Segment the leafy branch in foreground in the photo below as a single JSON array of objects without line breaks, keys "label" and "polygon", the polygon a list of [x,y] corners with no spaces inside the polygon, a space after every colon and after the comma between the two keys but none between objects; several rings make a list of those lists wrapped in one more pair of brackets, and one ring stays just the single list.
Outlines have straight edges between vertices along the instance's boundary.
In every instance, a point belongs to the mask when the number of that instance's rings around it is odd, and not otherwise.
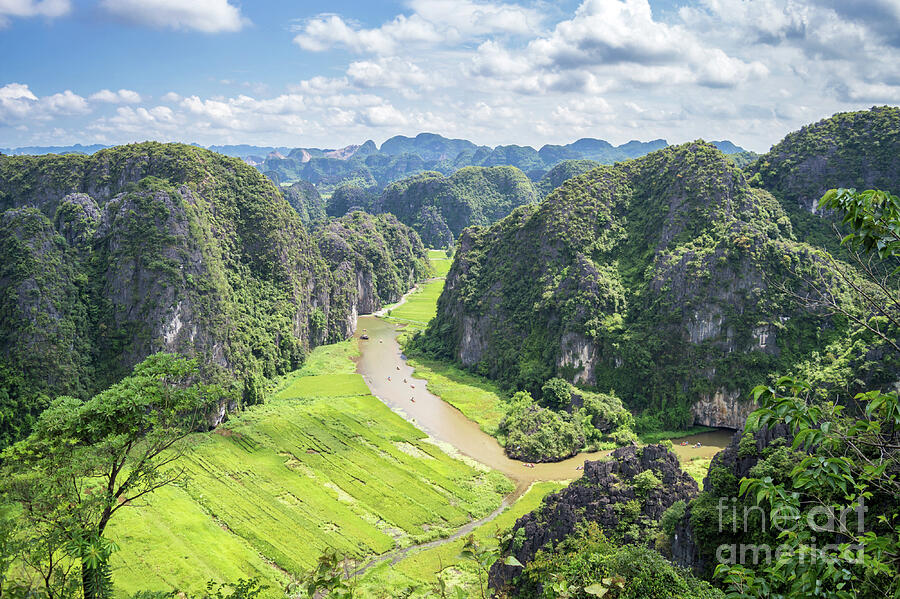
[{"label": "leafy branch in foreground", "polygon": [[220,388],[200,382],[197,363],[179,355],[154,354],[135,367],[132,375],[86,401],[61,396],[44,411],[29,437],[3,451],[0,490],[4,502],[21,506],[19,539],[22,543],[21,561],[40,575],[39,589],[52,599],[71,584],[71,571],[81,570],[80,588],[85,599],[108,597],[111,592],[108,559],[117,546],[104,536],[108,523],[120,509],[176,480],[182,472],[172,464],[180,457],[180,442],[200,425],[207,406],[224,396]]},{"label": "leafy branch in foreground", "polygon": [[[752,394],[760,406],[746,421],[747,432],[779,423],[788,426],[793,438],[793,449],[804,454],[786,482],[775,483],[771,477],[742,479],[739,493],[750,498],[760,507],[767,507],[771,523],[778,529],[775,557],[755,567],[734,563],[719,563],[715,572],[731,587],[729,597],[823,597],[839,599],[862,597],[900,597],[900,475],[900,403],[897,391],[872,390],[857,394],[848,405],[813,400],[813,392],[808,382],[784,376],[772,386],[757,386]],[[870,311],[887,319],[889,327],[871,326],[872,319],[856,316],[856,320],[900,353],[897,341],[900,296],[894,278],[900,268],[891,268],[900,256],[900,201],[895,195],[875,190],[860,192],[840,189],[827,192],[819,206],[845,212],[844,222],[854,230],[842,240],[869,279],[868,285],[860,284],[841,269],[836,272],[847,282]],[[888,273],[875,278],[874,273]]]}]

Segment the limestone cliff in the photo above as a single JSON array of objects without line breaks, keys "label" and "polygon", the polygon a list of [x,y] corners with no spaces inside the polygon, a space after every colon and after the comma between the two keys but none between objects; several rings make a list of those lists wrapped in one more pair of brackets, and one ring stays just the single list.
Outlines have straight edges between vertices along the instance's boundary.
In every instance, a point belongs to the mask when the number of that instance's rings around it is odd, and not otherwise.
[{"label": "limestone cliff", "polygon": [[[545,498],[539,508],[519,519],[511,530],[513,543],[508,552],[524,565],[530,562],[541,548],[547,549],[575,531],[578,525],[594,521],[610,537],[625,543],[649,544],[653,538],[647,532],[660,518],[665,510],[678,501],[688,501],[698,493],[697,483],[681,470],[677,457],[660,445],[651,445],[641,448],[633,446],[620,448],[613,452],[610,461],[585,462],[583,476],[564,489]],[[522,569],[517,566],[507,566],[502,558],[494,563],[490,572],[490,584],[494,589],[505,587]],[[651,472],[659,484],[654,488],[641,489],[635,478],[643,472]],[[636,512],[628,511],[636,505]]]},{"label": "limestone cliff", "polygon": [[[349,336],[358,314],[406,291],[421,275],[425,252],[415,235],[386,218],[368,228],[392,261],[381,264],[383,256],[360,245],[348,277],[341,277],[341,264],[327,261],[279,190],[259,172],[239,160],[187,145],[146,143],[106,149],[92,155],[0,156],[0,371],[21,374],[21,382],[0,381],[0,394],[25,411],[42,402],[40,395],[72,394],[84,397],[114,382],[150,353],[166,350],[198,357],[206,374],[232,389],[235,402],[241,398],[243,386],[257,377],[270,377],[299,366],[312,345]],[[384,282],[371,275],[389,269]]]},{"label": "limestone cliff", "polygon": [[521,207],[492,227],[464,230],[434,318],[421,345],[427,350],[459,362],[508,385],[538,393],[542,382],[556,375],[604,391],[612,389],[635,411],[648,409],[662,416],[664,426],[683,426],[695,423],[739,428],[752,406],[747,400],[748,392],[773,372],[785,371],[847,334],[846,323],[811,311],[794,297],[808,292],[793,273],[819,268],[814,247],[795,241],[789,218],[770,193],[750,187],[743,173],[713,146],[698,142],[665,149],[615,166],[601,166],[568,181],[538,205]]}]

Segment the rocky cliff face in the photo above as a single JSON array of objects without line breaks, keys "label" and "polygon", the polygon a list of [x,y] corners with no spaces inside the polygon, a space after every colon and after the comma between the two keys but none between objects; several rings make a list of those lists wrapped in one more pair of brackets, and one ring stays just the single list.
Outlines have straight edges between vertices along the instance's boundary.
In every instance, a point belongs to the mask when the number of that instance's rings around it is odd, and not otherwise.
[{"label": "rocky cliff face", "polygon": [[[340,273],[340,263],[328,263],[291,208],[271,182],[245,163],[188,145],[147,143],[111,148],[89,156],[0,157],[0,264],[0,367],[23,373],[24,382],[16,387],[16,396],[67,393],[85,396],[114,382],[150,353],[166,350],[199,357],[208,375],[230,385],[239,399],[242,379],[271,376],[299,366],[310,347],[323,341],[341,339],[352,332],[356,315],[406,290],[422,273],[424,250],[419,241],[387,218],[371,225],[392,262],[376,265],[366,260],[381,260],[383,255],[358,253],[345,279],[332,274],[329,267]],[[371,275],[383,267],[391,270],[390,281],[380,281]],[[28,404],[27,398],[19,397],[14,403]]]},{"label": "rocky cliff face", "polygon": [[769,191],[781,202],[792,221],[798,238],[825,246],[833,252],[840,253],[839,241],[842,235],[835,234],[832,227],[841,223],[831,215],[818,212],[818,203],[825,191],[832,188],[883,189],[897,194],[900,186],[900,107],[882,106],[863,111],[840,113],[791,133],[746,168],[752,183]]},{"label": "rocky cliff face", "polygon": [[[355,329],[356,315],[377,312],[384,304],[398,301],[405,292],[427,276],[429,269],[425,248],[416,232],[400,222],[390,213],[376,216],[357,211],[330,222],[317,234],[317,243],[335,278],[335,293],[331,296],[335,305],[348,306],[348,310],[335,310],[340,320],[332,323],[330,341],[350,335]],[[353,318],[343,317],[349,312]]]},{"label": "rocky cliff face", "polygon": [[[677,501],[688,501],[698,493],[697,483],[681,470],[677,456],[657,444],[641,448],[633,446],[621,448],[614,451],[609,461],[585,462],[583,476],[561,491],[547,496],[539,508],[519,519],[512,530],[513,545],[508,553],[525,565],[532,560],[538,551],[558,542],[575,531],[577,525],[595,521],[607,535],[627,543],[650,543],[650,535],[644,535],[647,526],[658,521],[665,510]],[[501,558],[493,564],[490,573],[491,588],[502,588],[522,571],[519,566],[506,566]],[[655,488],[643,491],[635,487],[635,478],[639,473],[650,471],[662,483]],[[623,507],[630,502],[639,509],[635,513],[628,513]]]},{"label": "rocky cliff face", "polygon": [[[777,443],[789,446],[794,440],[788,429],[783,423],[773,427],[760,429],[752,437],[742,442],[744,435],[743,431],[736,432],[729,446],[714,456],[709,471],[703,482],[704,491],[697,503],[690,503],[675,530],[671,543],[672,560],[678,564],[692,569],[699,574],[709,574],[715,565],[715,550],[719,543],[730,543],[730,527],[723,527],[718,511],[714,516],[715,522],[705,524],[713,533],[713,537],[698,530],[704,519],[698,515],[705,510],[703,504],[712,505],[714,510],[718,509],[719,497],[730,506],[732,497],[737,497],[737,484],[742,478],[751,476],[751,471],[760,461],[766,450]],[[720,538],[716,538],[715,532],[723,533],[722,528],[727,528]]]},{"label": "rocky cliff face", "polygon": [[739,428],[751,408],[746,393],[774,371],[791,367],[842,334],[841,325],[825,315],[812,314],[791,295],[805,293],[792,271],[815,266],[814,249],[794,240],[789,219],[770,193],[750,187],[741,171],[709,144],[696,143],[670,148],[613,167],[601,166],[567,182],[538,206],[520,208],[490,228],[465,230],[459,241],[458,250],[424,346],[510,385],[537,393],[543,381],[557,375],[580,384],[615,390],[634,410],[648,406],[665,413],[670,427],[694,422]]}]

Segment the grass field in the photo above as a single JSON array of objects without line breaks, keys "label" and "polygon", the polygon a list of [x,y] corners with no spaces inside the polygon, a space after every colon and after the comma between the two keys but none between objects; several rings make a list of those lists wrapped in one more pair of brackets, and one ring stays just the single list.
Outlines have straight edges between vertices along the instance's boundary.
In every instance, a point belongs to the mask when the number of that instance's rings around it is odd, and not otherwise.
[{"label": "grass field", "polygon": [[166,488],[112,522],[110,536],[122,547],[112,558],[114,580],[120,594],[144,589],[201,591],[207,580],[230,581],[257,576],[270,586],[267,596],[281,597],[284,583],[311,568],[324,549],[333,548],[348,556],[363,557],[446,536],[463,524],[491,513],[513,486],[501,474],[479,470],[444,453],[420,431],[371,396],[361,377],[351,373],[353,350],[348,343],[316,349],[303,370],[282,381],[280,391],[264,405],[252,407],[212,433],[194,435],[177,465],[186,471],[178,486]]},{"label": "grass field", "polygon": [[444,250],[428,250],[428,258],[435,273],[434,277],[445,277],[451,266],[452,262],[452,258],[449,258]]},{"label": "grass field", "polygon": [[491,381],[465,371],[451,364],[417,355],[412,355],[407,362],[415,368],[414,376],[427,380],[427,389],[460,410],[468,418],[476,422],[482,430],[491,435],[496,435],[501,421],[506,412],[505,394]]},{"label": "grass field", "polygon": [[703,480],[708,473],[711,462],[711,458],[704,458],[698,457],[690,460],[681,462],[681,466],[683,470],[694,478],[700,487],[701,491],[703,488]]},{"label": "grass field", "polygon": [[419,289],[409,295],[404,303],[388,311],[387,319],[405,325],[408,330],[413,331],[423,330],[429,321],[436,315],[437,307],[437,302],[444,285],[444,279],[435,279],[420,285]]},{"label": "grass field", "polygon": [[667,439],[672,440],[697,434],[716,431],[715,428],[697,425],[684,430],[673,431],[669,430],[659,431],[655,431],[639,435],[640,441],[645,444],[651,444],[658,443]]},{"label": "grass field", "polygon": [[[458,557],[466,538],[461,538],[435,547],[411,553],[395,564],[383,563],[369,570],[359,582],[359,589],[364,597],[388,598],[399,597],[421,598],[437,596],[437,578],[440,571],[446,568],[442,576],[448,587],[462,586],[469,598],[479,596],[477,571],[472,564]],[[567,485],[557,482],[536,483],[519,499],[493,520],[477,528],[473,533],[479,543],[496,546],[495,536],[497,532],[510,528],[518,518],[535,509],[546,495]]]}]

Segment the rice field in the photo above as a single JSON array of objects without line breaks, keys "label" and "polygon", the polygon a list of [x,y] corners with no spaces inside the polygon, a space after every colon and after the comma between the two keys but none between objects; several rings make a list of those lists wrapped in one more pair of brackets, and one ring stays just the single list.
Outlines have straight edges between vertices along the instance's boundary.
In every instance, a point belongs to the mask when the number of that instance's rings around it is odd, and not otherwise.
[{"label": "rice field", "polygon": [[513,487],[503,475],[478,469],[443,452],[422,433],[371,395],[360,376],[350,373],[352,350],[348,347],[317,348],[299,376],[286,378],[267,404],[252,407],[212,433],[193,435],[177,465],[185,471],[177,487],[166,488],[112,522],[110,536],[122,549],[112,557],[113,577],[119,593],[128,594],[138,590],[179,590],[199,593],[208,580],[226,581],[258,576],[269,586],[267,597],[282,597],[285,583],[309,570],[323,551],[332,548],[347,556],[361,558],[450,535],[459,526],[490,513]]},{"label": "rice field", "polygon": [[445,277],[450,269],[452,262],[452,258],[449,258],[445,250],[428,250],[428,258],[434,271],[434,277]]},{"label": "rice field", "polygon": [[443,288],[444,278],[432,280],[420,285],[417,290],[409,294],[405,302],[396,307],[389,310],[386,318],[391,321],[406,325],[407,330],[416,331],[424,329],[428,323],[437,314],[437,302]]},{"label": "rice field", "polygon": [[[460,538],[435,547],[411,553],[395,564],[385,563],[372,568],[357,582],[361,597],[386,598],[398,597],[421,598],[439,596],[437,579],[440,574],[447,585],[450,596],[456,596],[454,587],[461,587],[467,597],[479,597],[477,571],[472,564],[458,557],[466,538]],[[545,496],[566,486],[564,482],[540,482],[532,485],[525,494],[493,520],[479,527],[472,533],[480,544],[496,547],[496,534],[511,527],[519,517],[537,508]]]}]

